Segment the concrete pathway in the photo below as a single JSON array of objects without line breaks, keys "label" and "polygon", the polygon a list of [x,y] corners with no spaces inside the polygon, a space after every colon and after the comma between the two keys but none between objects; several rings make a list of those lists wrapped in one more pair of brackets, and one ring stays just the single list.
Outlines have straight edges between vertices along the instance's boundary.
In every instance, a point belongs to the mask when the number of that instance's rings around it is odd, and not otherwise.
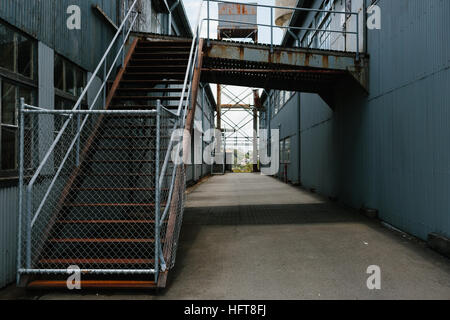
[{"label": "concrete pathway", "polygon": [[[450,299],[450,261],[427,248],[420,242],[385,228],[380,223],[362,216],[355,211],[332,203],[298,188],[281,183],[273,178],[254,174],[228,174],[210,178],[190,190],[175,268],[171,274],[168,288],[157,296],[142,292],[107,292],[78,294],[59,292],[34,293],[31,297],[42,299],[229,299]],[[370,264],[381,267],[381,290],[368,290],[366,283],[369,275],[365,272]]]}]

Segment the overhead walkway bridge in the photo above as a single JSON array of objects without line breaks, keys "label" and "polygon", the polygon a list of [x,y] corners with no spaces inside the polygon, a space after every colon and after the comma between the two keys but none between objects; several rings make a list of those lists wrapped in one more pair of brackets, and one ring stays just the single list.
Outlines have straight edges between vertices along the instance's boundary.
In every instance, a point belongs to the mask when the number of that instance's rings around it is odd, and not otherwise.
[{"label": "overhead walkway bridge", "polygon": [[[172,133],[178,129],[192,130],[198,89],[201,82],[318,93],[330,102],[333,86],[343,81],[354,81],[363,89],[367,88],[367,58],[363,54],[302,48],[284,48],[279,46],[201,39],[200,33],[203,23],[199,23],[193,39],[185,39],[169,36],[134,33],[127,54],[124,49],[138,15],[134,9],[135,1],[76,105],[70,110],[49,110],[42,106],[26,105],[22,100],[20,112],[20,172],[18,264],[18,283],[32,288],[53,287],[66,287],[68,275],[79,272],[81,276],[81,287],[110,288],[149,288],[164,287],[168,272],[174,265],[184,206],[185,176],[184,165],[172,162],[170,155],[188,147],[186,139],[179,144]],[[93,102],[84,111],[80,106],[95,77],[102,72],[104,79]],[[111,53],[115,45],[121,48],[115,56]],[[113,74],[117,64],[122,65],[117,75]],[[109,89],[107,79],[112,76],[114,80]]]}]

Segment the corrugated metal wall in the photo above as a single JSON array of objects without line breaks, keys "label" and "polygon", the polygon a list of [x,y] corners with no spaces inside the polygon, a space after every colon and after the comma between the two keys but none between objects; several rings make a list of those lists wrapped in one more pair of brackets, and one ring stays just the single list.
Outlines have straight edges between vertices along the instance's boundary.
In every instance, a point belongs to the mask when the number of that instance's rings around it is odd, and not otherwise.
[{"label": "corrugated metal wall", "polygon": [[338,96],[338,105],[330,119],[330,111],[316,95],[302,94],[302,181],[304,185],[317,188],[319,192],[329,195],[338,195],[341,201],[356,208],[363,205],[378,209],[382,219],[399,228],[423,239],[431,232],[437,232],[450,237],[450,125],[450,41],[450,2],[446,0],[423,1],[419,0],[379,0],[378,4],[382,10],[382,30],[368,31],[368,52],[370,56],[370,97],[359,98],[352,95],[352,88]]},{"label": "corrugated metal wall", "polygon": [[[291,147],[290,162],[287,166],[287,179],[292,183],[298,184],[299,180],[299,173],[298,165],[299,161],[298,144],[299,117],[298,112],[299,112],[298,103],[298,96],[296,93],[288,100],[284,106],[271,120],[271,129],[279,129],[279,136],[280,140],[290,138]],[[284,179],[284,175],[285,167],[282,163],[279,168],[279,177]]]},{"label": "corrugated metal wall", "polygon": [[[102,9],[112,20],[116,22],[118,9],[117,1],[107,0],[43,0],[39,1],[33,0],[2,0],[0,3],[0,17],[20,29],[36,38],[55,50],[55,51],[71,60],[75,63],[87,70],[93,70],[97,65],[116,31],[109,25],[105,21],[101,16],[92,9],[92,5],[99,5]],[[81,10],[81,30],[69,30],[66,25],[66,21],[69,16],[66,12],[69,5],[78,5]]]},{"label": "corrugated metal wall", "polygon": [[17,199],[18,195],[18,187],[11,187],[0,189],[0,288],[1,288],[15,280],[16,270],[16,266],[17,234],[17,219],[18,203]]}]

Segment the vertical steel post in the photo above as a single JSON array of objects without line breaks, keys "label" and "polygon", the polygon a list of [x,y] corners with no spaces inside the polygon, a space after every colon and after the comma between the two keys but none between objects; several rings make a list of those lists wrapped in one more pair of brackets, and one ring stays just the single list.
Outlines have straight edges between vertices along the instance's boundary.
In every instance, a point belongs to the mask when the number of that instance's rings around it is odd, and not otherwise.
[{"label": "vertical steel post", "polygon": [[206,88],[202,87],[202,131],[201,136],[202,134],[201,143],[201,177],[203,177],[203,162],[204,144],[204,119],[205,101],[205,89]]},{"label": "vertical steel post", "polygon": [[161,101],[157,99],[156,131],[156,142],[155,165],[155,282],[159,281],[158,280],[159,272],[159,262],[160,234],[160,184],[159,186],[160,165],[159,161],[160,155],[160,137],[161,115]]},{"label": "vertical steel post", "polygon": [[[77,114],[77,129],[76,134],[78,135],[76,145],[76,158],[75,163],[76,167],[78,167],[80,162],[80,137],[81,139],[80,129],[81,123],[80,118],[80,114]],[[80,108],[81,107],[77,108],[80,109]]]},{"label": "vertical steel post", "polygon": [[360,48],[359,41],[359,33],[360,35],[359,28],[359,13],[357,13],[356,16],[356,29],[357,27],[356,36],[356,60],[359,61],[360,59],[360,53],[359,46]]},{"label": "vertical steel post", "polygon": [[107,58],[105,58],[104,65],[103,70],[104,68],[103,77],[104,82],[103,91],[103,109],[107,108],[106,107],[106,97],[107,83],[106,74],[107,62]]},{"label": "vertical steel post", "polygon": [[[20,98],[19,121],[20,130],[19,145],[19,183],[18,206],[18,232],[17,237],[18,241],[17,248],[17,269],[20,269],[22,266],[21,262],[22,254],[22,229],[23,207],[23,197],[24,175],[24,125],[25,127],[24,118],[24,98]],[[17,285],[19,285],[20,279],[20,274],[21,273],[17,272],[16,281]]]},{"label": "vertical steel post", "polygon": [[271,42],[270,51],[273,52],[273,7],[271,7],[270,10],[270,21],[271,37]]},{"label": "vertical steel post", "polygon": [[[124,66],[125,54],[125,46],[124,46],[121,51],[122,51],[121,58],[122,61],[121,62],[122,67]],[[125,44],[126,40],[125,42],[124,30],[125,32],[125,27],[123,28],[122,37],[122,44]]]},{"label": "vertical steel post", "polygon": [[210,6],[209,0],[207,0],[207,33],[208,45],[209,47],[210,31],[210,9],[209,4]]},{"label": "vertical steel post", "polygon": [[31,229],[32,201],[32,189],[28,185],[27,192],[27,205],[26,203],[27,208],[26,221],[26,268],[29,269],[31,268]]},{"label": "vertical steel post", "polygon": [[[122,44],[125,44],[125,36],[126,22],[123,26],[122,33]],[[123,47],[122,50],[122,67],[124,66],[125,54],[125,47]],[[124,20],[126,16],[127,15],[127,11],[125,1],[124,4]],[[106,65],[106,58],[105,60],[105,67]],[[131,29],[131,24],[130,27]]]}]

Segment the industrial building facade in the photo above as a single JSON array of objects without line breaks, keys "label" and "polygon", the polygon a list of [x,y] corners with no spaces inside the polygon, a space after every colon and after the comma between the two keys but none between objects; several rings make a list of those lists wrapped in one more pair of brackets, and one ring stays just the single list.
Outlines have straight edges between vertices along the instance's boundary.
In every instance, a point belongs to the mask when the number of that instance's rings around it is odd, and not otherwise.
[{"label": "industrial building facade", "polygon": [[[17,255],[18,171],[18,118],[19,98],[24,97],[26,103],[44,108],[65,110],[72,109],[122,21],[126,7],[133,2],[124,0],[111,1],[93,0],[60,1],[9,0],[0,2],[0,96],[1,122],[0,145],[1,152],[0,167],[0,288],[15,280]],[[178,1],[139,1],[137,5],[140,14],[133,31],[142,36],[149,33],[192,38],[192,32],[182,3]],[[201,84],[195,117],[198,131],[205,131],[214,126],[214,115],[215,103],[209,85]],[[72,5],[77,5],[81,10],[81,30],[71,30],[67,28],[66,22],[70,15],[66,9]],[[188,184],[210,173],[211,168],[207,165],[188,166],[186,173]],[[84,109],[91,105],[102,79],[96,78],[82,104]],[[63,123],[54,122],[55,137]],[[33,158],[25,154],[25,159]],[[109,80],[114,80],[114,73]]]},{"label": "industrial building facade", "polygon": [[[448,148],[450,137],[449,121],[450,81],[450,45],[447,40],[450,29],[448,16],[450,5],[449,1],[391,0],[369,1],[318,0],[314,1],[299,1],[298,6],[309,8],[331,8],[337,11],[361,12],[360,19],[367,19],[367,9],[374,3],[381,9],[381,29],[369,30],[361,29],[360,50],[367,53],[370,60],[368,94],[361,93],[355,88],[333,88],[330,107],[318,94],[272,91],[263,94],[266,111],[261,116],[261,126],[265,128],[280,129],[280,167],[278,175],[281,179],[312,189],[354,208],[370,208],[378,210],[380,219],[397,228],[423,239],[432,233],[450,237],[449,165],[450,161]],[[289,47],[299,46],[330,50],[343,50],[352,42],[340,35],[334,37],[328,33],[312,38],[310,31],[296,32],[296,38],[289,33],[285,34],[282,44]],[[355,23],[349,16],[345,19],[337,15],[311,12],[294,14],[289,25],[307,28],[316,26],[326,30],[329,26],[346,28]]]}]

